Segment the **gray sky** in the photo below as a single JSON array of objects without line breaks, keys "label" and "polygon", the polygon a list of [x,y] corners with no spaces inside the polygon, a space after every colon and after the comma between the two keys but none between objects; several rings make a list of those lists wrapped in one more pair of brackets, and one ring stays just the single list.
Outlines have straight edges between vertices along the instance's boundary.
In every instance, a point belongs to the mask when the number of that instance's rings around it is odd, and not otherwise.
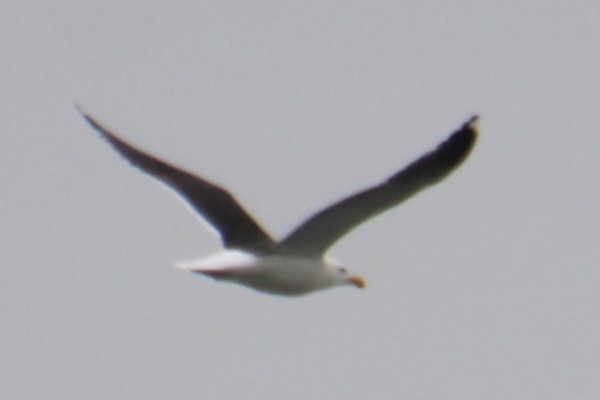
[{"label": "gray sky", "polygon": [[[600,394],[599,198],[600,146],[600,3],[595,1],[483,2],[279,2],[175,1],[166,2],[8,1],[0,5],[0,149],[1,263],[0,395],[2,399],[480,399],[596,399]],[[219,283],[172,268],[172,262],[200,258],[220,250],[220,242],[162,187],[128,166],[79,117],[71,105],[76,101],[135,144],[227,186],[275,236],[282,236],[305,217],[334,200],[383,179],[434,146],[475,112],[482,116],[480,141],[468,161],[448,180],[354,231],[331,250],[331,255],[368,280],[368,289],[339,288],[296,299],[269,296],[238,286]]]}]

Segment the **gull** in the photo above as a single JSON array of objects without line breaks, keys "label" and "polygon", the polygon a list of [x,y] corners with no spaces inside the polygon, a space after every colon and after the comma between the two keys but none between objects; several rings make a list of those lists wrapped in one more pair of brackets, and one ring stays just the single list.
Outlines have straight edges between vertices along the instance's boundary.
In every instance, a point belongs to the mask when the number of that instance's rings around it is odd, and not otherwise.
[{"label": "gull", "polygon": [[297,296],[336,286],[348,285],[365,288],[365,281],[359,276],[350,274],[343,266],[324,255],[332,245],[354,228],[368,219],[401,203],[425,188],[441,181],[462,163],[473,148],[477,135],[475,123],[479,117],[473,116],[433,150],[419,158],[381,183],[344,198],[311,216],[280,241],[273,240],[227,190],[204,178],[186,171],[172,164],[138,149],[116,135],[91,115],[76,107],[83,117],[117,152],[134,166],[157,179],[181,196],[204,220],[218,232],[226,251],[203,260],[180,264],[180,268],[208,276],[217,280],[237,283],[265,293],[289,296]]}]

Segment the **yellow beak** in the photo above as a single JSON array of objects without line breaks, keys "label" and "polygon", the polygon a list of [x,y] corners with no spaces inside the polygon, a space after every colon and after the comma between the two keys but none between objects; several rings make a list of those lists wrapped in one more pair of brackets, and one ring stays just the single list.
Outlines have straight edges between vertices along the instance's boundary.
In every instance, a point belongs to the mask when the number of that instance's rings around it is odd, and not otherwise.
[{"label": "yellow beak", "polygon": [[366,284],[365,280],[362,278],[358,276],[350,276],[348,279],[349,282],[353,285],[359,288],[365,288]]}]

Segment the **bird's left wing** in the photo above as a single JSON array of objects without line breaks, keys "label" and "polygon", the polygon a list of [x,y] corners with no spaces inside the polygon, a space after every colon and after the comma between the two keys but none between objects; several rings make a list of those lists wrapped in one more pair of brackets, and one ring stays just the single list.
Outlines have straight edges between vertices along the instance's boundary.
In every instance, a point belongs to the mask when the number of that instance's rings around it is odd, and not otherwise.
[{"label": "bird's left wing", "polygon": [[406,200],[423,189],[440,181],[461,164],[471,150],[475,142],[477,134],[475,124],[478,116],[474,116],[435,149],[417,160],[379,185],[368,189],[342,200],[319,212],[299,226],[277,245],[273,252],[311,258],[320,256],[340,238],[362,222]]},{"label": "bird's left wing", "polygon": [[241,249],[254,253],[262,253],[272,248],[275,243],[269,236],[242,207],[228,191],[200,177],[183,170],[142,151],[137,149],[112,133],[94,118],[77,107],[79,111],[90,125],[99,132],[112,146],[119,153],[136,167],[160,180],[179,194],[211,225],[218,231],[225,247]]}]

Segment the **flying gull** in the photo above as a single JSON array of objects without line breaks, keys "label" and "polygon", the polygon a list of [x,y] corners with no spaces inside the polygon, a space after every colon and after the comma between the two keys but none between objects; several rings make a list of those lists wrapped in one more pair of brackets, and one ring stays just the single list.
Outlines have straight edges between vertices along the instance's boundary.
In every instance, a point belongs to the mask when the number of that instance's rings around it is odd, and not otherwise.
[{"label": "flying gull", "polygon": [[77,108],[87,122],[107,140],[111,146],[134,166],[158,179],[184,198],[201,217],[218,231],[226,251],[206,259],[180,265],[179,267],[220,280],[234,282],[264,292],[281,295],[296,296],[340,285],[351,285],[362,289],[366,283],[361,277],[349,274],[345,268],[324,255],[328,249],[344,235],[368,219],[403,202],[423,189],[441,181],[463,162],[473,148],[477,134],[475,123],[478,117],[472,117],[436,148],[418,159],[383,182],[339,201],[318,212],[303,222],[281,241],[273,240],[228,191],[213,183],[136,148],[114,134],[91,115]]}]

